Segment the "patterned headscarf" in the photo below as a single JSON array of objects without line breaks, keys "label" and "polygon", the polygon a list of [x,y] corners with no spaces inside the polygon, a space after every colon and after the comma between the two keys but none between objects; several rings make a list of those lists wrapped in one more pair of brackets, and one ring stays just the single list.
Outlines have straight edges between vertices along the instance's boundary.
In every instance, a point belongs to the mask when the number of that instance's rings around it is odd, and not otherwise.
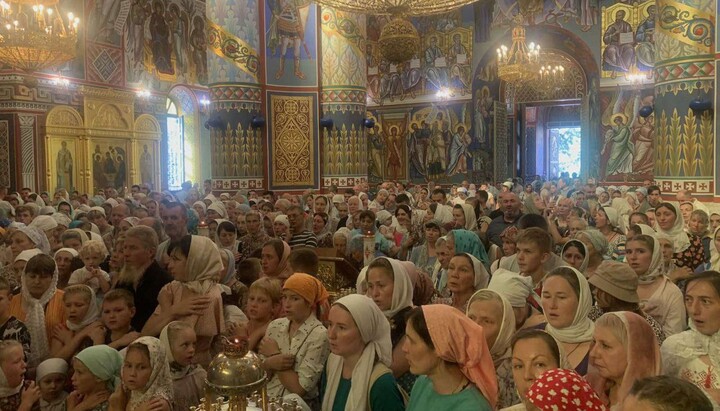
[{"label": "patterned headscarf", "polygon": [[588,383],[579,375],[575,371],[559,368],[546,371],[532,384],[526,395],[529,402],[542,411],[608,411],[606,407]]},{"label": "patterned headscarf", "polygon": [[[165,350],[160,340],[154,337],[141,337],[133,342],[133,344],[141,344],[146,346],[149,353],[150,365],[152,372],[150,377],[145,387],[141,390],[134,390],[130,392],[130,397],[127,408],[130,411],[134,411],[143,403],[157,398],[161,398],[167,400],[168,404],[172,404],[173,398],[173,384]],[[126,351],[125,356],[128,356]]]}]

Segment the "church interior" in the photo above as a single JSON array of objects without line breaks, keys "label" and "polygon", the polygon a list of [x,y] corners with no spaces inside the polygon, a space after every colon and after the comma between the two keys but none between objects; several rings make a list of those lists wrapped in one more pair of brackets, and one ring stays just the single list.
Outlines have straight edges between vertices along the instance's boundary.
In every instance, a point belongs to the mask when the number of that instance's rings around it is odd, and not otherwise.
[{"label": "church interior", "polygon": [[261,189],[288,192],[394,181],[450,186],[466,180],[478,184],[516,178],[553,178],[564,174],[596,179],[600,184],[633,185],[650,179],[668,193],[686,189],[709,201],[720,191],[715,161],[718,126],[715,121],[716,1],[699,0],[552,0],[408,1],[397,11],[382,2],[283,0],[0,0],[0,186],[42,192],[63,188],[89,194],[103,188],[145,184],[157,191],[179,191],[183,182],[211,181],[213,191]]}]

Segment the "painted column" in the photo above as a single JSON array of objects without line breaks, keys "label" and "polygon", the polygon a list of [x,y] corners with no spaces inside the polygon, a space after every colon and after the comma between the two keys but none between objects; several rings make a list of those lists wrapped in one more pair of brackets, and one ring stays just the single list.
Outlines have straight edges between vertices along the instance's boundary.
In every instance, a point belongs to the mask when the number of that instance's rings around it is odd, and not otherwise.
[{"label": "painted column", "polygon": [[323,118],[333,119],[333,128],[321,128],[321,156],[322,184],[324,188],[333,185],[340,187],[350,187],[367,180],[367,145],[363,121],[366,117],[366,90],[367,78],[365,52],[366,30],[365,16],[338,11],[330,8],[321,8],[322,80],[321,105]]},{"label": "painted column", "polygon": [[263,79],[264,105],[267,121],[266,129],[267,137],[268,186],[271,190],[296,191],[320,187],[319,102],[319,41],[318,6],[308,0],[260,0],[260,20],[262,24],[260,53],[264,55]]},{"label": "painted column", "polygon": [[35,154],[38,149],[35,139],[35,131],[36,115],[21,114],[18,115],[20,134],[20,138],[22,158],[22,181],[23,187],[31,188],[34,192],[37,188],[36,181],[36,174]]},{"label": "painted column", "polygon": [[720,191],[714,177],[715,135],[712,111],[699,112],[689,109],[691,100],[698,98],[705,101],[712,101],[714,90],[714,53],[715,1],[689,0],[657,0],[658,17],[655,30],[655,44],[657,56],[655,68],[656,74],[655,93],[656,159],[654,173],[664,195],[687,189],[701,196],[710,196]]},{"label": "painted column", "polygon": [[225,190],[254,189],[264,187],[265,163],[263,128],[252,128],[253,117],[260,116],[262,104],[262,78],[260,60],[258,53],[260,42],[259,5],[257,0],[209,0],[206,7],[208,30],[208,48],[207,61],[211,106],[204,126],[211,129],[211,170],[213,189],[218,191]]}]

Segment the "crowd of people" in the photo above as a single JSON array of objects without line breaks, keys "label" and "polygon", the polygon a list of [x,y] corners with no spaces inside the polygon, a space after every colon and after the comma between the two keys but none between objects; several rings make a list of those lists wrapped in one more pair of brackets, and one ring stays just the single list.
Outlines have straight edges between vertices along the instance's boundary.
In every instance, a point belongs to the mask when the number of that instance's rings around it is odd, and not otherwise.
[{"label": "crowd of people", "polygon": [[[649,181],[637,186],[599,186],[592,179],[536,180],[531,183],[474,184],[409,186],[398,182],[298,194],[265,191],[213,192],[209,183],[175,192],[153,192],[146,185],[120,190],[109,188],[90,195],[58,189],[54,193],[0,190],[0,411],[139,411],[190,410],[204,398],[206,370],[228,336],[241,340],[258,355],[268,376],[268,397],[294,399],[306,410],[338,411],[513,410],[720,410],[720,217],[687,191],[678,192],[673,201]],[[340,257],[357,273],[352,293],[327,288],[320,278],[320,254]]]}]

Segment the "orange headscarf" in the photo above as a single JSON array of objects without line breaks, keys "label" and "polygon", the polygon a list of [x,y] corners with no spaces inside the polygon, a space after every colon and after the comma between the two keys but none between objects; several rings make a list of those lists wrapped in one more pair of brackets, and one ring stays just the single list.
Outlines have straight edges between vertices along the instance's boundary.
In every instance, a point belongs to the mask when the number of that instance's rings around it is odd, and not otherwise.
[{"label": "orange headscarf", "polygon": [[497,403],[498,395],[498,386],[495,368],[482,328],[458,310],[450,306],[441,304],[435,304],[422,306],[424,317],[437,355],[444,360],[458,364],[462,372],[482,393],[494,410]]},{"label": "orange headscarf", "polygon": [[[295,292],[311,304],[311,306],[320,306],[320,317],[323,317],[327,315],[329,311],[329,294],[322,283],[316,278],[310,275],[303,273],[295,273],[286,280],[283,286],[283,290],[289,290]],[[320,320],[324,320],[323,318],[319,318]]]}]

